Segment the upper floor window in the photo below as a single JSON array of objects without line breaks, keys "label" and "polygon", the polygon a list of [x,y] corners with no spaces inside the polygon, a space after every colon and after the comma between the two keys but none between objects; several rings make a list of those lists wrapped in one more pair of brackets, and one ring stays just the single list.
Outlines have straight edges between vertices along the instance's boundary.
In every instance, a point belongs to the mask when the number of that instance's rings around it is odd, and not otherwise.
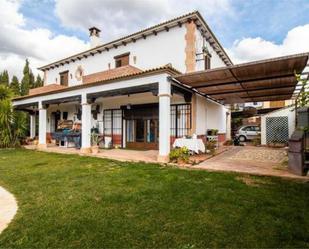
[{"label": "upper floor window", "polygon": [[124,54],[118,55],[114,57],[115,61],[115,66],[116,68],[124,66],[129,65],[129,57],[130,53],[126,53]]},{"label": "upper floor window", "polygon": [[212,55],[208,54],[204,56],[204,69],[206,70],[211,68],[211,56]]},{"label": "upper floor window", "polygon": [[60,75],[60,85],[67,86],[68,86],[69,72],[70,71],[63,71],[65,72],[61,72]]}]

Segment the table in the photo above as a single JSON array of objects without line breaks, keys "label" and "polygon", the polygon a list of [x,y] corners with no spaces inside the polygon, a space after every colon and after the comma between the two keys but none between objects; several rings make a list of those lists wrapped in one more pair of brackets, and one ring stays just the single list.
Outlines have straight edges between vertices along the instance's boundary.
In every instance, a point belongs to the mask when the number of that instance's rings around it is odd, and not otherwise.
[{"label": "table", "polygon": [[173,146],[174,148],[179,147],[185,147],[189,149],[189,150],[194,152],[198,154],[200,151],[204,153],[205,153],[205,146],[202,140],[202,139],[193,138],[189,139],[185,138],[178,138],[174,141]]}]

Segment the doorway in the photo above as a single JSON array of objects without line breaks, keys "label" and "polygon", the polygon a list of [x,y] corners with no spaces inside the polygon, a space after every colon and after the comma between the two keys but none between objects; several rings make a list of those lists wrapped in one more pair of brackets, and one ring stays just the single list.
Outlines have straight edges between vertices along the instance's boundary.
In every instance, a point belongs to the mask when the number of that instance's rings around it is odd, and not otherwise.
[{"label": "doorway", "polygon": [[158,120],[156,119],[135,119],[133,120],[126,120],[126,129],[127,127],[126,136],[126,144],[127,148],[138,149],[143,149],[147,150],[152,149],[157,149],[158,147]]}]

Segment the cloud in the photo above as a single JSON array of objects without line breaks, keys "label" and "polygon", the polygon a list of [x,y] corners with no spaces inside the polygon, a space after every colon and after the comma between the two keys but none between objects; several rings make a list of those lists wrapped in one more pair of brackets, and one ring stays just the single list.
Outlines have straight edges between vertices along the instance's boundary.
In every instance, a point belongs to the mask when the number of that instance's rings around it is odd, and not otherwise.
[{"label": "cloud", "polygon": [[189,1],[185,0],[125,0],[88,0],[86,5],[84,0],[56,0],[55,9],[55,13],[59,18],[64,26],[85,31],[92,26],[96,26],[102,30],[102,36],[103,40],[108,41],[139,30],[166,20],[197,9],[203,12],[209,18],[217,19],[221,17],[219,14],[230,15],[233,13],[230,0],[206,0],[202,1],[198,0],[193,0]]},{"label": "cloud", "polygon": [[73,36],[59,35],[54,35],[50,30],[37,28],[33,29],[27,29],[27,20],[19,11],[21,3],[20,1],[8,0],[0,0],[0,42],[0,71],[5,69],[9,70],[10,76],[17,75],[21,80],[23,66],[26,58],[28,58],[35,73],[38,73],[36,67],[41,66],[54,60],[60,59],[71,54],[79,52],[88,48],[88,44],[81,40]]},{"label": "cloud", "polygon": [[309,24],[304,25],[296,27],[290,30],[285,37],[281,44],[277,44],[271,41],[267,41],[260,37],[252,38],[246,38],[239,40],[235,41],[232,47],[227,49],[228,54],[230,55],[234,63],[239,63],[270,58],[292,54],[305,52],[309,52]]}]

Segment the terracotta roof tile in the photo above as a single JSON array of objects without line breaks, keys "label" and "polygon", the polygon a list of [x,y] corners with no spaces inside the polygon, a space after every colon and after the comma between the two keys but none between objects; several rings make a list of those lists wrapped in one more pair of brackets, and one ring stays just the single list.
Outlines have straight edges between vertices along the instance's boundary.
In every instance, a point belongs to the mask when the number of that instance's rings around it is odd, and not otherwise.
[{"label": "terracotta roof tile", "polygon": [[29,95],[35,95],[45,93],[56,91],[56,90],[60,90],[65,88],[67,87],[57,84],[51,84],[47,85],[40,87],[32,89],[29,90]]},{"label": "terracotta roof tile", "polygon": [[113,69],[107,70],[100,72],[83,76],[83,84],[89,84],[95,82],[108,80],[121,77],[129,76],[137,73],[141,73],[143,71],[142,70],[130,65],[126,65],[128,66],[125,66]]},{"label": "terracotta roof tile", "polygon": [[179,71],[174,68],[169,64],[159,67],[145,70],[143,71],[137,68],[135,68],[135,69],[139,70],[135,72],[131,71],[131,74],[116,75],[115,74],[113,78],[108,78],[87,83],[73,86],[66,87],[56,84],[52,84],[41,87],[45,89],[48,91],[42,90],[42,92],[32,92],[36,90],[37,89],[32,89],[29,95],[17,97],[12,100],[17,100],[29,98],[36,96],[41,96],[50,94],[78,89],[85,88],[89,85],[87,84],[92,84],[95,86],[109,83],[113,82],[117,82],[118,80],[136,78],[155,73],[167,73],[173,76],[181,74]]}]

